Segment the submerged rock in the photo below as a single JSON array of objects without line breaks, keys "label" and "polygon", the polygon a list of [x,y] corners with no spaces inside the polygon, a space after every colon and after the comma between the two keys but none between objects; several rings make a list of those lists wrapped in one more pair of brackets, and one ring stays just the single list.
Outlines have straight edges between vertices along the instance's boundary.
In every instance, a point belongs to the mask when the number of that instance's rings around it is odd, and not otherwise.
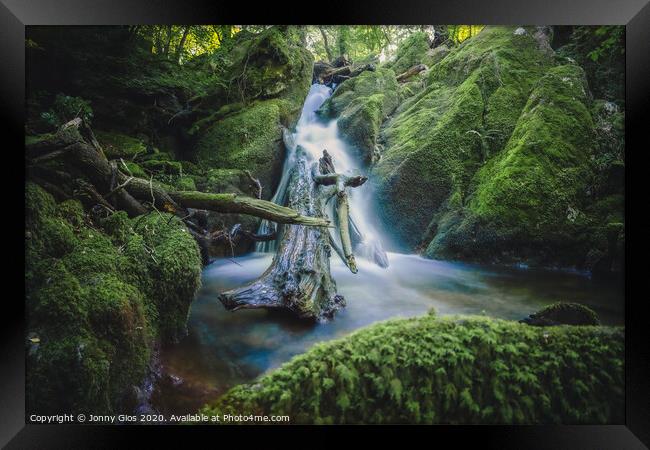
[{"label": "submerged rock", "polygon": [[539,326],[568,325],[601,325],[596,313],[591,309],[578,303],[567,303],[559,302],[548,306],[537,312],[530,315],[519,322],[530,325]]}]

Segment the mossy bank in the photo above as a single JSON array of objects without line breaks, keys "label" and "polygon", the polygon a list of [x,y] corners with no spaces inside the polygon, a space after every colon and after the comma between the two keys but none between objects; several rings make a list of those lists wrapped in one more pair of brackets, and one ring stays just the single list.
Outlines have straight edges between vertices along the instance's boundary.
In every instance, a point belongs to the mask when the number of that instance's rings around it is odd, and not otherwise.
[{"label": "mossy bank", "polygon": [[624,333],[622,328],[583,326],[532,327],[527,325],[483,317],[455,316],[440,318],[430,315],[419,318],[392,320],[371,326],[339,340],[320,344],[253,383],[235,387],[213,405],[204,406],[202,412],[208,414],[288,415],[292,423],[337,424],[341,423],[390,424],[402,423],[501,424],[561,423],[566,424],[622,423],[624,416]]},{"label": "mossy bank", "polygon": [[26,186],[26,311],[28,323],[26,345],[27,381],[27,410],[41,414],[67,412],[111,413],[129,411],[134,405],[138,387],[145,376],[155,342],[175,342],[185,335],[190,304],[200,284],[201,261],[197,245],[183,224],[170,215],[154,213],[130,219],[122,211],[95,222],[86,214],[78,201],[70,200],[57,204],[51,195],[29,182]]}]

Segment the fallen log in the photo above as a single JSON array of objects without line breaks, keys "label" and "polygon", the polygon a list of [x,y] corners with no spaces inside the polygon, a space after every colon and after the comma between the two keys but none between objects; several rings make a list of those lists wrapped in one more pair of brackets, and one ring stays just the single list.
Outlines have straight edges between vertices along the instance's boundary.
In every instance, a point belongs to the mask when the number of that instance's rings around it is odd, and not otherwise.
[{"label": "fallen log", "polygon": [[376,67],[372,64],[366,64],[355,68],[351,65],[347,65],[339,67],[327,68],[319,68],[318,81],[321,84],[329,85],[332,83],[339,83],[345,80],[359,75],[366,70],[374,71]]},{"label": "fallen log", "polygon": [[402,73],[396,77],[397,81],[402,83],[407,81],[412,77],[428,69],[426,65],[424,64],[420,64],[413,66],[406,71]]},{"label": "fallen log", "polygon": [[205,209],[223,213],[248,214],[279,223],[324,227],[330,225],[326,218],[304,216],[293,210],[265,200],[232,194],[213,194],[193,191],[169,192],[152,179],[148,180],[124,174],[117,166],[110,163],[94,138],[90,129],[81,119],[77,118],[65,124],[55,134],[26,145],[26,155],[29,169],[52,159],[60,159],[71,172],[90,182],[92,189],[88,188],[97,203],[115,210],[124,210],[132,217],[144,214],[153,209],[173,213],[184,218],[189,217],[188,208]]},{"label": "fallen log", "polygon": [[210,210],[215,212],[248,214],[279,223],[290,224],[296,224],[312,226],[329,226],[330,222],[326,219],[321,217],[311,217],[302,215],[290,208],[284,207],[268,201],[250,197],[242,196],[232,193],[216,194],[193,191],[169,192],[170,197],[177,203],[187,208]]}]

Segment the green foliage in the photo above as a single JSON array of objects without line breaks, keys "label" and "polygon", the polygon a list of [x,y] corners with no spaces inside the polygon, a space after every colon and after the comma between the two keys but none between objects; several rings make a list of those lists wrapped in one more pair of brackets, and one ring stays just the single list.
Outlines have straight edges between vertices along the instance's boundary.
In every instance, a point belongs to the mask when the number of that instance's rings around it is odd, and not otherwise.
[{"label": "green foliage", "polygon": [[616,102],[619,106],[623,106],[625,101],[625,26],[578,26],[573,29],[568,44],[557,50],[559,55],[571,58],[583,67],[586,73],[590,88],[596,97]]},{"label": "green foliage", "polygon": [[287,414],[294,423],[449,423],[453,424],[620,423],[624,416],[624,331],[618,328],[584,326],[540,328],[483,317],[455,317],[439,318],[429,315],[420,318],[393,320],[370,326],[342,339],[318,345],[253,383],[235,387],[214,404],[205,406],[201,411],[208,414]]},{"label": "green foliage", "polygon": [[71,120],[78,117],[84,119],[87,123],[91,123],[93,116],[93,111],[90,105],[90,102],[81,98],[57,93],[50,108],[40,114],[40,118],[44,125],[50,130],[54,130]]},{"label": "green foliage", "polygon": [[56,204],[52,197],[35,184],[27,183],[26,188],[26,311],[28,320],[27,363],[27,381],[28,409],[41,413],[55,413],[64,409],[68,411],[107,413],[124,410],[131,387],[141,382],[146,370],[154,340],[174,341],[184,334],[189,305],[200,282],[201,261],[196,243],[182,224],[168,215],[151,214],[130,220],[124,212],[116,213],[103,220],[98,229],[86,215],[80,203],[72,200]]}]

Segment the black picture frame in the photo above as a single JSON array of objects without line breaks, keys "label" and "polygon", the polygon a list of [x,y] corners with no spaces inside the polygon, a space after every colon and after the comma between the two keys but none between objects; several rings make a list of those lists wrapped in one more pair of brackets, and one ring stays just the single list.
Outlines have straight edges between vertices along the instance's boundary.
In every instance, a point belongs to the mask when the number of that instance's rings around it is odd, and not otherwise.
[{"label": "black picture frame", "polygon": [[[173,442],[170,431],[183,434],[199,431],[214,434],[222,433],[225,428],[185,427],[104,427],[73,425],[25,425],[24,360],[23,328],[24,324],[24,305],[19,298],[21,290],[17,281],[24,273],[24,247],[19,237],[24,233],[17,218],[24,198],[18,187],[24,185],[24,173],[17,169],[23,163],[25,76],[25,25],[91,25],[189,23],[220,23],[431,24],[444,23],[554,25],[626,25],[626,217],[630,214],[632,193],[643,204],[643,197],[631,188],[636,161],[647,147],[647,128],[650,97],[650,0],[544,0],[452,1],[400,0],[381,4],[377,2],[333,3],[328,7],[318,2],[294,4],[238,2],[139,0],[0,0],[1,123],[8,128],[1,141],[4,148],[2,177],[3,191],[13,204],[3,201],[6,229],[5,241],[16,244],[11,256],[6,252],[7,279],[2,309],[0,382],[0,444],[12,448],[79,448],[114,447],[132,442],[133,437],[151,436],[169,443]],[[460,445],[469,440],[486,447],[507,448],[606,448],[626,449],[647,448],[650,442],[650,362],[647,318],[642,313],[645,296],[632,297],[630,288],[634,265],[628,261],[638,251],[629,241],[631,221],[627,218],[626,237],[625,311],[626,325],[626,416],[624,425],[590,426],[451,426],[409,427],[408,433],[428,432]],[[236,430],[243,437],[278,429],[242,427]],[[331,433],[332,427],[302,427],[296,431],[312,433]],[[371,428],[376,437],[395,431],[397,427]],[[12,295],[8,287],[14,282],[19,286]]]}]

